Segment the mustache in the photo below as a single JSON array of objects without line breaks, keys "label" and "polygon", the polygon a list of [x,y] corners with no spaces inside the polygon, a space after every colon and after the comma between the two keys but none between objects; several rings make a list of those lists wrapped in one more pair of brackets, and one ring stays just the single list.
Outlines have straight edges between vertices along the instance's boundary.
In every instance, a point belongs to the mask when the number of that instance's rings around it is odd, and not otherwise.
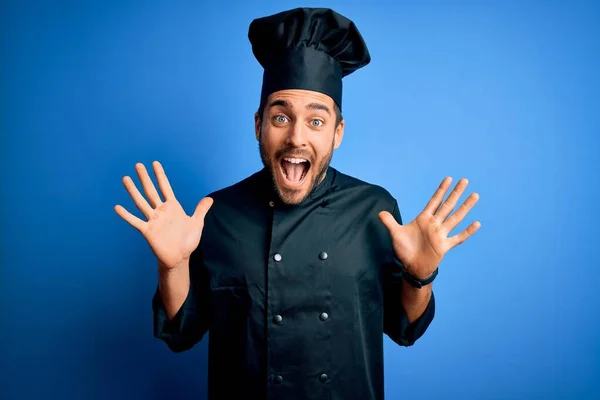
[{"label": "mustache", "polygon": [[312,154],[309,152],[303,151],[296,148],[294,148],[286,147],[275,152],[275,158],[278,159],[282,158],[282,157],[301,158],[305,159],[312,163]]}]

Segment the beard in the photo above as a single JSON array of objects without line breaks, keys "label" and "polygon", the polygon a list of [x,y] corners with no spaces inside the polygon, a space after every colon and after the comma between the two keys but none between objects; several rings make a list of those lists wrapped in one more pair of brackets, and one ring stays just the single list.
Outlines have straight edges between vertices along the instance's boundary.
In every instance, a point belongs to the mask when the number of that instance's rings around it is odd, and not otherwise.
[{"label": "beard", "polygon": [[[264,147],[262,139],[262,130],[259,134],[259,153],[264,167],[268,170],[272,185],[278,195],[280,201],[287,205],[296,205],[302,203],[315,189],[323,180],[333,157],[334,145],[333,139],[329,151],[318,160],[315,160],[307,154],[299,152],[298,148],[290,146],[284,147],[276,151],[273,157],[269,155]],[[283,154],[293,157],[294,156],[305,158],[310,161],[310,172],[314,172],[312,178],[309,188],[303,196],[298,200],[293,200],[294,195],[298,190],[291,190],[280,187],[277,183],[275,174],[276,174],[275,168],[280,168],[276,165]]]}]

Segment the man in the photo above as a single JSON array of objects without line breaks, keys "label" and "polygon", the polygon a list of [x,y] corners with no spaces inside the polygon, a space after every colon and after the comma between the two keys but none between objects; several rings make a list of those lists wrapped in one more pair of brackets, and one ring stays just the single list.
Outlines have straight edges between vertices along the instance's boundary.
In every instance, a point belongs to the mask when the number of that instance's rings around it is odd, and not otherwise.
[{"label": "man", "polygon": [[129,177],[124,177],[124,185],[148,221],[143,221],[116,205],[116,213],[144,234],[159,262],[159,282],[153,301],[156,335],[176,353],[191,348],[209,332],[209,399],[382,399],[384,395],[383,360],[383,333],[401,346],[410,346],[426,331],[434,316],[435,302],[431,285],[444,254],[476,231],[480,224],[474,223],[457,236],[446,237],[478,200],[473,194],[450,216],[468,181],[462,179],[443,203],[452,179],[445,178],[422,213],[408,225],[403,225],[396,200],[384,189],[343,174],[329,165],[334,150],[340,146],[344,132],[342,110],[342,77],[369,63],[370,57],[365,44],[353,22],[331,10],[306,8],[291,10],[252,21],[249,32],[254,54],[265,69],[259,110],[255,116],[255,131],[264,168],[246,179],[203,198],[190,218],[177,201],[161,164],[153,164],[162,200],[142,163],[135,166],[148,200],[143,197]]}]

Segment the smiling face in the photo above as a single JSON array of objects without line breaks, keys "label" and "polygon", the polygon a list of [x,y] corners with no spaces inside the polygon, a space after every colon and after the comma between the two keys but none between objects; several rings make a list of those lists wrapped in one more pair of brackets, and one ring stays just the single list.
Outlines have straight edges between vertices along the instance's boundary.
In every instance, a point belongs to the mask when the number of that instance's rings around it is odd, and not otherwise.
[{"label": "smiling face", "polygon": [[334,102],[330,97],[318,92],[294,89],[278,91],[270,95],[266,102],[262,116],[257,113],[255,117],[255,127],[256,137],[259,142],[260,153],[263,164],[271,173],[273,181],[281,200],[287,204],[300,204],[323,179],[333,155],[333,150],[338,148],[343,138],[344,124],[343,119],[336,127],[336,115]]}]

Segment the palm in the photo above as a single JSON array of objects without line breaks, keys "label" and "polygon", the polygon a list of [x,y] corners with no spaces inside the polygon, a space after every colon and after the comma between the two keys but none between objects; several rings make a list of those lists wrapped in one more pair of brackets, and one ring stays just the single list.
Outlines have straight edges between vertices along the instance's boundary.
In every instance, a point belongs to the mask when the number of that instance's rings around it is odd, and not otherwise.
[{"label": "palm", "polygon": [[161,200],[143,164],[137,164],[136,168],[146,195],[150,203],[142,196],[135,186],[130,177],[124,177],[123,183],[137,206],[146,217],[148,221],[143,221],[128,212],[121,206],[116,206],[115,211],[124,219],[141,232],[149,244],[153,252],[163,266],[170,268],[175,267],[190,256],[200,242],[205,216],[212,203],[212,199],[206,198],[199,202],[194,214],[189,217],[175,197],[160,163],[155,162],[154,167],[159,187],[165,200]]},{"label": "palm", "polygon": [[386,212],[380,213],[380,218],[389,230],[392,239],[393,247],[396,256],[414,276],[422,278],[429,276],[438,267],[446,253],[452,248],[463,242],[481,226],[477,221],[473,223],[466,229],[453,237],[448,237],[449,233],[460,223],[468,212],[478,200],[478,195],[474,193],[470,196],[453,215],[449,216],[468,183],[466,179],[461,180],[445,202],[441,204],[444,196],[450,184],[451,179],[445,179],[425,208],[413,221],[406,225],[399,225],[390,213]]},{"label": "palm", "polygon": [[148,242],[155,255],[164,265],[175,265],[183,259],[188,258],[198,245],[201,237],[202,225],[198,224],[192,217],[187,216],[179,203],[176,200],[164,202],[162,209],[157,209],[157,216],[149,221],[142,233]]}]

